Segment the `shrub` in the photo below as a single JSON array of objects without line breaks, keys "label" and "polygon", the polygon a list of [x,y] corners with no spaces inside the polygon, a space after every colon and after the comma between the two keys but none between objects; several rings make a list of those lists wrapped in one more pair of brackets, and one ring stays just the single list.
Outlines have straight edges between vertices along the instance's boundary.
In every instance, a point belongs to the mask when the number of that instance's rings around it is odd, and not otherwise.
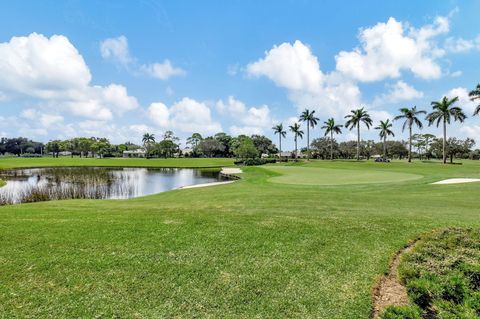
[{"label": "shrub", "polygon": [[410,281],[407,285],[407,291],[413,302],[419,306],[423,309],[427,309],[431,304],[433,300],[441,296],[442,290],[441,286],[435,279],[431,278],[421,278]]},{"label": "shrub", "polygon": [[462,303],[469,290],[467,281],[466,280],[462,273],[454,272],[445,277],[443,284],[443,290],[442,295],[443,299],[457,303],[457,304]]},{"label": "shrub", "polygon": [[422,313],[420,309],[418,307],[414,306],[389,306],[381,316],[380,318],[383,319],[421,319],[422,317]]},{"label": "shrub", "polygon": [[474,310],[467,305],[458,304],[442,300],[439,300],[434,303],[433,307],[433,311],[435,315],[433,318],[444,319],[478,319],[478,315],[476,314]]},{"label": "shrub", "polygon": [[248,159],[241,161],[236,161],[235,164],[238,165],[253,166],[262,165],[270,163],[276,163],[276,160],[274,159],[263,159],[257,158],[255,159]]}]

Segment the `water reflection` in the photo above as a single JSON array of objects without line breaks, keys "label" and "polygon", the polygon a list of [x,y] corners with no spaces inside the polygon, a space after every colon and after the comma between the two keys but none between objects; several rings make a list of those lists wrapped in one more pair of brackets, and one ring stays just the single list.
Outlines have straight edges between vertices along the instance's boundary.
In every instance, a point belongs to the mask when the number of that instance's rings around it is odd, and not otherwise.
[{"label": "water reflection", "polygon": [[24,202],[32,202],[55,199],[87,198],[110,199],[124,199],[148,195],[178,188],[183,186],[214,182],[221,179],[220,174],[217,172],[188,169],[166,168],[158,169],[136,168],[116,168],[83,167],[79,168],[43,168],[8,170],[0,172],[0,177],[8,182],[0,190],[0,204],[8,204]]}]

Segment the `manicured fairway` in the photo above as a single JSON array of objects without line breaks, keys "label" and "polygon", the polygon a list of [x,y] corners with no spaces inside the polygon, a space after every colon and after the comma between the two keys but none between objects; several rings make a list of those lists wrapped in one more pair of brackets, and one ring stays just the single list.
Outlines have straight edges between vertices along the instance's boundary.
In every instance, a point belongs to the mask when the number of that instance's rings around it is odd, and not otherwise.
[{"label": "manicured fairway", "polygon": [[277,183],[311,185],[336,185],[378,183],[400,182],[409,181],[422,178],[422,175],[385,171],[365,168],[364,170],[330,168],[287,166],[272,166],[267,169],[282,175],[270,178],[269,181]]},{"label": "manicured fairway", "polygon": [[[390,163],[313,161],[307,164],[292,165],[299,170],[306,169],[350,170],[354,173],[363,169],[423,176],[409,181],[329,186],[273,183],[270,179],[280,176],[269,167],[246,167],[240,181],[227,185],[173,191],[131,200],[76,200],[17,205],[0,208],[0,318],[28,317],[55,318],[171,318],[284,318],[369,318],[371,307],[370,293],[376,278],[386,270],[390,256],[409,240],[430,229],[454,225],[480,227],[479,183],[447,185],[430,185],[433,181],[457,177],[480,177],[480,162],[466,162],[462,165],[443,165],[436,163]],[[37,166],[45,162],[22,160],[23,166]],[[0,166],[10,167],[15,163],[0,161]],[[193,160],[190,165],[201,165]]]}]

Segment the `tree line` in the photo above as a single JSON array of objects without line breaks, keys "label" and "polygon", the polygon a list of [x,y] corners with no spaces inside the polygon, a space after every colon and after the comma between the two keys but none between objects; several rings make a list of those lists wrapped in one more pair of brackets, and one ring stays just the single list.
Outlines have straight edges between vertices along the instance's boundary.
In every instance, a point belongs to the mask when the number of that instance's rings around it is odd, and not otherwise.
[{"label": "tree line", "polygon": [[[382,149],[383,159],[386,160],[388,148],[387,138],[395,135],[392,129],[393,121],[403,120],[402,132],[408,129],[409,136],[407,157],[410,163],[412,159],[412,149],[414,142],[419,143],[420,135],[412,134],[415,127],[422,129],[423,125],[420,115],[424,115],[429,126],[436,125],[437,127],[442,126],[443,138],[439,139],[430,134],[423,135],[422,145],[428,149],[429,154],[433,156],[432,148],[430,143],[441,143],[441,156],[445,164],[449,156],[451,162],[456,154],[461,153],[459,150],[466,146],[474,147],[474,142],[471,138],[464,141],[453,138],[447,139],[447,127],[452,121],[463,123],[467,117],[462,108],[456,105],[459,99],[458,97],[449,98],[445,96],[439,101],[431,101],[432,110],[429,114],[424,110],[417,110],[416,106],[409,108],[401,108],[398,115],[391,119],[382,120],[374,129],[378,130],[379,136],[382,141]],[[350,156],[345,152],[340,152],[339,148],[334,150],[336,143],[333,135],[342,134],[343,127],[351,130],[355,129],[357,137],[355,158],[359,160],[362,155],[362,148],[361,133],[361,127],[364,126],[368,129],[373,126],[373,122],[367,110],[363,107],[351,110],[345,117],[346,121],[344,124],[337,124],[333,118],[327,119],[322,127],[325,136],[329,136],[330,159],[334,159],[335,152],[340,157]],[[299,121],[306,123],[307,135],[306,153],[308,158],[312,156],[310,140],[310,129],[314,129],[320,120],[313,111],[307,109],[299,115]],[[294,123],[287,128],[293,135],[296,157],[298,153],[298,140],[303,138],[304,132],[301,127],[301,123]],[[273,126],[274,135],[278,134],[280,153],[282,138],[286,138],[287,132],[284,128],[282,123]],[[469,94],[472,101],[480,100],[480,83]],[[317,155],[320,145],[327,140],[317,139],[314,144],[317,145]],[[480,114],[480,103],[474,110],[473,117]],[[346,146],[349,142],[345,142],[342,146]]]}]

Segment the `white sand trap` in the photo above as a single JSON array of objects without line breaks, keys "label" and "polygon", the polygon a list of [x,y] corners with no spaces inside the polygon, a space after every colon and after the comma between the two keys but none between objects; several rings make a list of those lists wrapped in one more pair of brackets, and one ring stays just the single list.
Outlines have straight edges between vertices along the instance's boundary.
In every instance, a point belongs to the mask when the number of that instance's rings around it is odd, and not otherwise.
[{"label": "white sand trap", "polygon": [[180,189],[186,189],[197,188],[213,186],[221,185],[225,184],[229,184],[234,182],[236,181],[227,181],[223,182],[217,182],[207,183],[192,185],[180,187]]},{"label": "white sand trap", "polygon": [[452,179],[448,179],[432,183],[433,184],[441,185],[450,184],[468,183],[475,182],[480,182],[480,179],[476,178],[450,178]]},{"label": "white sand trap", "polygon": [[[180,189],[185,189],[196,188],[214,186],[228,184],[235,182],[233,179],[232,181],[216,182],[191,185],[180,187]],[[234,168],[226,167],[222,168],[221,173],[226,175],[243,173],[241,172],[243,171],[239,168]]]},{"label": "white sand trap", "polygon": [[224,174],[238,174],[242,173],[242,170],[240,168],[230,167],[224,167],[223,169],[222,167],[221,173]]}]

